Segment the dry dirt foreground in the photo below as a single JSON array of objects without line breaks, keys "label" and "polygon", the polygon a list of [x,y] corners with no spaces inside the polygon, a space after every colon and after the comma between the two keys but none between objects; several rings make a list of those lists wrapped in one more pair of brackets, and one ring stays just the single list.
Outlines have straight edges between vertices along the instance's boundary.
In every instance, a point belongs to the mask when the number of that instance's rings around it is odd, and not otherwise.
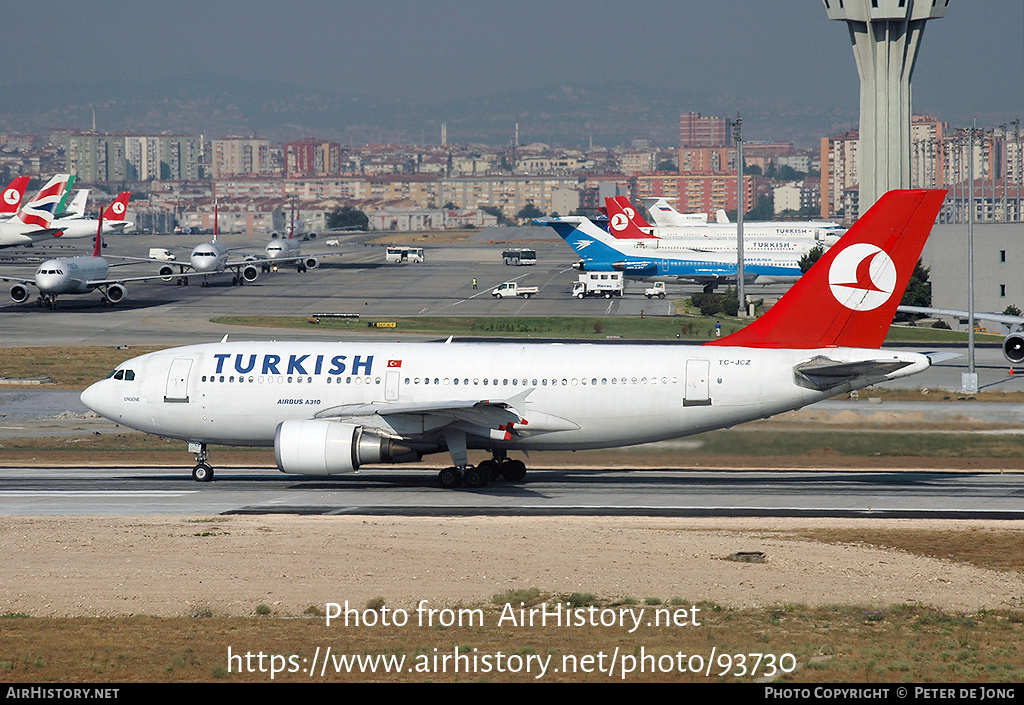
[{"label": "dry dirt foreground", "polygon": [[[335,601],[363,608],[371,598],[382,597],[391,608],[415,606],[421,599],[436,607],[475,603],[507,590],[533,588],[559,593],[586,592],[605,598],[680,598],[740,608],[791,604],[887,606],[914,602],[951,611],[1020,608],[1024,599],[1024,573],[983,569],[960,562],[848,543],[829,544],[801,537],[823,529],[949,532],[951,553],[970,531],[993,532],[1020,547],[1024,529],[1018,523],[884,520],[718,519],[551,517],[493,518],[290,517],[286,516],[145,517],[8,517],[0,520],[0,555],[4,556],[0,590],[0,613],[24,613],[34,616],[179,616],[201,613],[223,616],[253,615],[260,604],[285,617]],[[764,551],[766,563],[742,563],[725,559],[738,551]]]}]

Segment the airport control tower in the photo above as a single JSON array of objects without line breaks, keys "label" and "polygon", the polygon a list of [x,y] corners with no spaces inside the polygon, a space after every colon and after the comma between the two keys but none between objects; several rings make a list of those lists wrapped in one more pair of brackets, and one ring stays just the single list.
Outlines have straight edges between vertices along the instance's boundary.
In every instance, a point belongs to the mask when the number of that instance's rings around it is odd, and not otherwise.
[{"label": "airport control tower", "polygon": [[908,188],[911,182],[911,79],[925,24],[930,19],[944,17],[949,0],[823,0],[828,19],[847,22],[861,82],[858,156],[859,188],[859,211],[864,214],[883,193],[891,189]]}]

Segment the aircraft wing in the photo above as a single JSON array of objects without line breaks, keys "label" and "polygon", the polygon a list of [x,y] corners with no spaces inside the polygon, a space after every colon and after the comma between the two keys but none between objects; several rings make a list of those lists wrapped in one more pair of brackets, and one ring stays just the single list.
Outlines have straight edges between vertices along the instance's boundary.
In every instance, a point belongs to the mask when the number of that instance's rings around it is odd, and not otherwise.
[{"label": "aircraft wing", "polygon": [[101,280],[88,280],[84,282],[89,289],[93,289],[114,284],[122,284],[126,282],[131,282],[144,281],[163,278],[158,274],[150,274],[152,275],[113,278]]},{"label": "aircraft wing", "polygon": [[798,383],[815,389],[824,390],[850,382],[860,383],[866,380],[882,381],[890,374],[911,365],[909,361],[897,359],[883,359],[848,362],[840,362],[819,356],[794,368]]},{"label": "aircraft wing", "polygon": [[498,440],[510,440],[514,424],[521,427],[515,431],[546,432],[578,429],[578,425],[568,420],[539,412],[526,412],[526,397],[533,391],[532,387],[511,398],[500,400],[455,400],[418,403],[376,402],[365,404],[350,404],[331,407],[317,412],[314,418],[328,418],[379,417],[405,438],[436,433],[448,427],[457,427],[471,434]]},{"label": "aircraft wing", "polygon": [[34,278],[22,278],[13,276],[5,275],[0,275],[0,281],[9,282],[15,282],[23,284],[30,284],[34,286],[35,282]]},{"label": "aircraft wing", "polygon": [[30,238],[32,242],[36,242],[48,239],[59,237],[64,232],[64,228],[54,228],[41,228],[36,230],[20,233],[20,234]]},{"label": "aircraft wing", "polygon": [[[1011,331],[1019,330],[1024,324],[1024,317],[1005,314],[1000,314],[985,312],[974,312],[974,318],[978,320],[984,320],[996,322],[1010,327]],[[896,309],[900,312],[930,315],[943,315],[966,319],[969,318],[969,312],[961,310],[908,306],[901,306]]]}]

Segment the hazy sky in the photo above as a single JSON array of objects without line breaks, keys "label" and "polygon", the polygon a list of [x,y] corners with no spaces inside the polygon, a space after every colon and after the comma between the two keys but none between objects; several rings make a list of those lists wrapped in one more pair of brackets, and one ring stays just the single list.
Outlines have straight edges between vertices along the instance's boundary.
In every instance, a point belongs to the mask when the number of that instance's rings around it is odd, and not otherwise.
[{"label": "hazy sky", "polygon": [[[44,91],[46,82],[75,77],[88,81],[123,77],[139,79],[205,72],[227,76],[254,76],[365,94],[429,100],[450,91],[472,95],[565,84],[580,85],[622,80],[767,100],[818,100],[856,111],[858,77],[845,23],[827,20],[821,0],[576,0],[343,0],[339,1],[193,0],[91,0],[87,2],[33,1],[5,6],[0,55],[5,71],[0,83],[37,80]],[[928,24],[914,79],[914,110],[959,124],[975,115],[988,124],[1018,118],[1024,110],[1024,2],[1020,0],[951,0],[946,17]]]}]

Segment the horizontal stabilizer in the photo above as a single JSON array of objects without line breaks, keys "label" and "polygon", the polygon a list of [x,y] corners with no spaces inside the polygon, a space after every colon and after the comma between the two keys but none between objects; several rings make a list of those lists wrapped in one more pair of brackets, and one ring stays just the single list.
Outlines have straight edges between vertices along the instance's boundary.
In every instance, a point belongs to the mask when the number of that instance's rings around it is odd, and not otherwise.
[{"label": "horizontal stabilizer", "polygon": [[807,381],[815,389],[826,389],[856,380],[880,379],[913,363],[897,359],[871,360],[850,362],[839,362],[823,357],[817,357],[795,368],[797,375]]}]

